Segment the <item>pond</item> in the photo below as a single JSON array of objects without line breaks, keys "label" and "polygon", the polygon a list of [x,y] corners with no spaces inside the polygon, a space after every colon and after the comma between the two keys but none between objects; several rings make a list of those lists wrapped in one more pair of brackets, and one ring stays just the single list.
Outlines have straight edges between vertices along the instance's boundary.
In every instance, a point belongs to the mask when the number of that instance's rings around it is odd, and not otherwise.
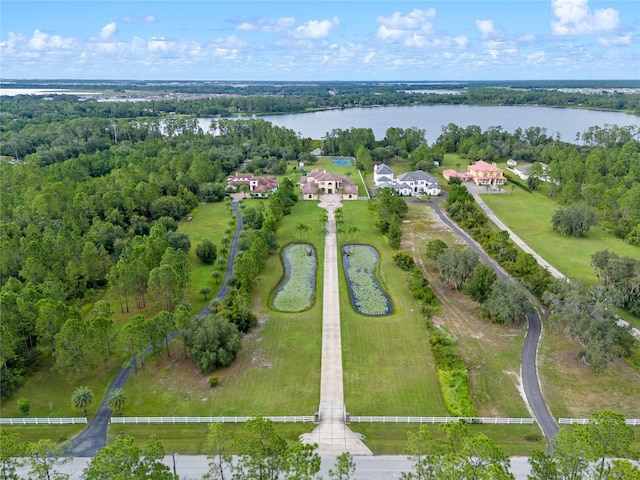
[{"label": "pond", "polygon": [[283,248],[281,256],[284,269],[284,277],[275,291],[271,305],[276,310],[290,313],[303,311],[312,307],[315,296],[316,288],[317,256],[314,247],[308,244],[294,243]]},{"label": "pond", "polygon": [[366,316],[385,316],[393,313],[392,301],[383,290],[376,277],[376,269],[379,259],[379,254],[374,247],[367,245],[345,245],[342,249],[342,259],[352,307],[359,313]]}]

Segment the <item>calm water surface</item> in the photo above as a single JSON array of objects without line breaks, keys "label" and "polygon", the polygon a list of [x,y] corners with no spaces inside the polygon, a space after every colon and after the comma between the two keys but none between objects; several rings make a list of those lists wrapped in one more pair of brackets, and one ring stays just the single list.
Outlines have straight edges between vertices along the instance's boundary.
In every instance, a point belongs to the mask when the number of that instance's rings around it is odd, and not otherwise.
[{"label": "calm water surface", "polygon": [[[361,108],[283,115],[271,115],[259,117],[279,126],[294,130],[301,136],[319,139],[334,129],[371,128],[378,140],[383,139],[388,128],[393,127],[407,128],[414,127],[426,130],[426,138],[429,144],[433,144],[442,132],[442,128],[451,123],[464,127],[477,124],[483,131],[491,127],[498,127],[512,134],[518,127],[524,130],[531,127],[546,128],[546,134],[567,142],[576,142],[576,135],[584,133],[590,127],[611,125],[626,126],[633,125],[640,126],[640,117],[618,112],[604,112],[587,110],[525,106],[483,106],[461,105],[438,105],[436,106],[417,106]],[[200,119],[200,124],[204,131],[209,129],[210,119]]]}]

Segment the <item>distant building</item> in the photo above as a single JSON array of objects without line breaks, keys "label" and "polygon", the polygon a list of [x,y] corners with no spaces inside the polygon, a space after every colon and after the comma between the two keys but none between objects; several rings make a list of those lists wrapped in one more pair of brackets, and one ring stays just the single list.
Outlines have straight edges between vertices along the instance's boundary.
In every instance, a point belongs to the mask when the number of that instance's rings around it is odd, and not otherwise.
[{"label": "distant building", "polygon": [[[530,173],[531,169],[533,166],[532,162],[519,165],[514,165],[507,168],[521,179],[524,180],[528,180]],[[543,173],[547,171],[548,165],[539,161]],[[539,177],[541,180],[548,181],[547,177],[543,175],[543,176]]]},{"label": "distant building", "polygon": [[377,188],[393,188],[399,195],[406,196],[426,194],[427,195],[439,195],[441,192],[437,178],[426,172],[419,170],[402,174],[395,178],[393,169],[385,164],[379,164],[374,167],[374,183]]},{"label": "distant building", "polygon": [[247,185],[253,197],[261,198],[265,198],[278,189],[278,181],[276,176],[256,176],[250,173],[236,173],[235,175],[227,177],[227,187],[236,189],[240,189],[242,185]]},{"label": "distant building", "polygon": [[342,195],[342,200],[357,200],[358,196],[358,188],[354,181],[346,176],[328,172],[322,169],[315,169],[301,178],[300,185],[302,192],[303,199],[308,200],[317,200],[320,194],[334,194]]},{"label": "distant building", "polygon": [[386,182],[393,182],[394,178],[394,171],[390,167],[383,163],[374,166],[374,183],[377,187],[379,183]]},{"label": "distant building", "polygon": [[480,160],[473,164],[468,166],[467,172],[459,172],[449,169],[443,171],[444,178],[449,181],[452,178],[460,178],[461,181],[473,181],[476,185],[480,185],[493,187],[502,186],[506,183],[506,177],[504,177],[504,172],[494,164],[490,164],[484,161]]}]

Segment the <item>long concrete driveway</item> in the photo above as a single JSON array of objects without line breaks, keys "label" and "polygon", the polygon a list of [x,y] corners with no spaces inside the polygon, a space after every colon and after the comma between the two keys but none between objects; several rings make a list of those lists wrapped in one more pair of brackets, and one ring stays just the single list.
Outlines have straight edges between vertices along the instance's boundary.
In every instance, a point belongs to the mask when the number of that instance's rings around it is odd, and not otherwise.
[{"label": "long concrete driveway", "polygon": [[306,444],[318,444],[318,454],[333,454],[337,455],[347,452],[353,455],[372,455],[371,451],[362,441],[360,436],[350,430],[346,423],[346,410],[344,400],[340,316],[338,260],[335,213],[335,209],[342,206],[339,196],[324,195],[318,206],[326,209],[328,220],[326,228],[324,260],[323,316],[322,335],[321,382],[319,416],[319,425],[313,432],[301,435],[301,441]]}]

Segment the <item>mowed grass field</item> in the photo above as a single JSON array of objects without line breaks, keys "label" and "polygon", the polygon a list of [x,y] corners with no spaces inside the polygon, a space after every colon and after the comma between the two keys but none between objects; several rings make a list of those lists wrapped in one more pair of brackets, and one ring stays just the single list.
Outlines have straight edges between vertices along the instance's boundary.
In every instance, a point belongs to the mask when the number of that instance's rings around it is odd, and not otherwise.
[{"label": "mowed grass field", "polygon": [[373,245],[381,255],[377,270],[381,285],[394,301],[394,314],[383,317],[368,317],[357,314],[351,306],[343,270],[340,264],[341,319],[345,399],[346,409],[353,415],[393,415],[436,416],[447,415],[447,410],[443,401],[431,354],[426,323],[406,285],[405,273],[396,265],[392,258],[393,253],[375,227],[374,218],[368,207],[368,202],[343,202],[344,225],[355,225],[360,230],[352,236],[341,234],[338,239],[338,248],[349,243]]},{"label": "mowed grass field", "polygon": [[609,250],[621,256],[640,257],[640,249],[628,244],[600,226],[593,227],[584,237],[576,238],[564,235],[553,231],[551,221],[553,214],[560,206],[551,199],[540,193],[530,193],[517,188],[511,193],[497,195],[483,194],[482,198],[499,218],[535,251],[569,278],[589,284],[597,284],[597,279],[591,266],[591,256],[598,251]]},{"label": "mowed grass field", "polygon": [[[240,355],[231,367],[210,373],[220,378],[220,385],[212,390],[207,385],[208,375],[201,375],[191,361],[182,359],[182,348],[179,341],[173,341],[172,358],[147,365],[126,388],[133,401],[124,409],[124,415],[311,415],[319,408],[324,240],[321,230],[321,211],[316,202],[297,202],[291,215],[284,217],[278,232],[278,240],[281,248],[292,242],[311,243],[316,249],[319,261],[316,300],[311,310],[294,314],[278,313],[269,307],[271,296],[284,274],[280,255],[273,255],[267,262],[256,287],[254,308],[261,325],[246,337]],[[432,363],[424,321],[414,308],[415,303],[405,288],[404,275],[393,263],[390,250],[375,230],[367,202],[344,202],[344,225],[353,224],[359,227],[354,239],[340,233],[339,243],[371,243],[381,252],[380,279],[396,301],[396,311],[393,316],[374,319],[357,315],[350,306],[344,276],[341,277],[341,299],[342,337],[346,406],[352,415],[411,415],[438,416],[447,414]],[[142,438],[150,432],[156,432],[164,443],[195,453],[202,452],[206,430],[199,426],[153,427],[128,425],[110,427],[110,436],[126,431]],[[407,438],[400,438],[381,451],[400,454]],[[290,434],[294,440],[299,434],[314,428],[312,424],[297,426]],[[296,228],[301,223],[308,225],[310,230],[303,234]]]}]

